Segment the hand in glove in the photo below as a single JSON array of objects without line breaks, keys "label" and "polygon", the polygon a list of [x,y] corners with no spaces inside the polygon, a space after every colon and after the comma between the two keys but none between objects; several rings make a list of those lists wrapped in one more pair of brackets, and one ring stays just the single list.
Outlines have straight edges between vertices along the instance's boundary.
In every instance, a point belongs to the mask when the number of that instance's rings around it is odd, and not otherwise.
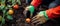
[{"label": "hand in glove", "polygon": [[28,10],[29,11],[31,12],[29,13],[33,14],[34,10],[34,6],[30,5],[32,6],[27,6],[24,11],[23,13],[26,14]]},{"label": "hand in glove", "polygon": [[41,12],[32,18],[32,23],[42,24],[46,22],[48,19],[47,15],[45,15],[45,11],[41,11]]}]

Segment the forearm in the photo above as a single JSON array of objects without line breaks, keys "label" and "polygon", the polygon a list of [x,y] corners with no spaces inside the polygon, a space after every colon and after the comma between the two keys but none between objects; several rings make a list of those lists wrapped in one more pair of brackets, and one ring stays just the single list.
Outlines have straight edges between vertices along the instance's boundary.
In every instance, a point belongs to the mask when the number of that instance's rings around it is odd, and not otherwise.
[{"label": "forearm", "polygon": [[57,6],[57,7],[47,10],[46,9],[46,13],[50,19],[56,18],[60,17],[60,6]]},{"label": "forearm", "polygon": [[60,6],[56,6],[58,7],[52,8],[51,9],[44,11],[42,11],[38,14],[45,15],[43,16],[47,19],[45,20],[56,18],[60,17]]},{"label": "forearm", "polygon": [[36,7],[41,4],[42,0],[34,0],[31,2],[31,6],[32,4],[35,8]]}]

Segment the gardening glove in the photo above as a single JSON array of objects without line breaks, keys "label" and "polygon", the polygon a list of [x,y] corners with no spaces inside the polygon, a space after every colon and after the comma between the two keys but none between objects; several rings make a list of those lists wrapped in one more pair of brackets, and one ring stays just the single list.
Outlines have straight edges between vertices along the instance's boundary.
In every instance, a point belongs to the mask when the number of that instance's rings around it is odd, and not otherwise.
[{"label": "gardening glove", "polygon": [[41,12],[37,14],[37,15],[32,18],[32,23],[42,24],[46,22],[48,20],[48,16],[47,16],[45,11],[41,11]]},{"label": "gardening glove", "polygon": [[31,16],[32,15],[34,11],[34,6],[30,5],[31,6],[27,6],[24,11],[23,13],[26,14],[28,10],[29,11],[30,11]]}]

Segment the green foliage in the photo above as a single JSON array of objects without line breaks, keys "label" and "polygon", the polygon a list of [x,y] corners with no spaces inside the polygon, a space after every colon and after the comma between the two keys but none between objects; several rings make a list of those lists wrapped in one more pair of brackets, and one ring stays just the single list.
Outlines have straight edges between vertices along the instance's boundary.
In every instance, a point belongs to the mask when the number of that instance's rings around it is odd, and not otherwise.
[{"label": "green foliage", "polygon": [[5,20],[6,19],[2,18],[2,24],[5,24]]},{"label": "green foliage", "polygon": [[11,15],[7,15],[7,19],[9,20],[13,20],[13,17]]}]

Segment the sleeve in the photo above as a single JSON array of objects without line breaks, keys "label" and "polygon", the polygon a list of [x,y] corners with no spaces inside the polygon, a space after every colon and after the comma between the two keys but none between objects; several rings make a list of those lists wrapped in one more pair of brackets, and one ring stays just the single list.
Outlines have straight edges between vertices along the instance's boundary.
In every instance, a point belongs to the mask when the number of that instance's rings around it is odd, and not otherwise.
[{"label": "sleeve", "polygon": [[60,6],[57,6],[57,7],[49,9],[50,10],[46,10],[46,13],[49,19],[57,18],[60,17]]},{"label": "sleeve", "polygon": [[39,12],[40,15],[43,15],[46,19],[47,20],[60,17],[60,6],[57,6],[57,7],[49,9],[48,10]]},{"label": "sleeve", "polygon": [[31,5],[34,5],[32,6],[36,7],[41,4],[42,0],[32,0]]}]

